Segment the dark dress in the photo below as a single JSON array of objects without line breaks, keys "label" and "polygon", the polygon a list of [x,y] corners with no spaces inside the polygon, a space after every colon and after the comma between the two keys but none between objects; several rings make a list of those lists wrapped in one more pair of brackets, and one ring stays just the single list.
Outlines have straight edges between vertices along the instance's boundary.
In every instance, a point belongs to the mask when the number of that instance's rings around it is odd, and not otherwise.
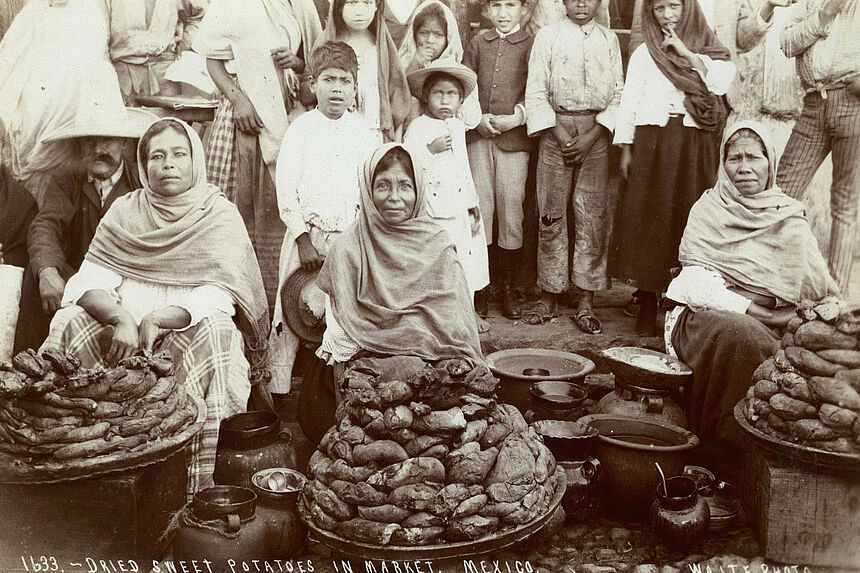
[{"label": "dark dress", "polygon": [[669,270],[678,266],[678,249],[690,209],[703,193],[714,185],[719,164],[719,133],[684,126],[682,117],[672,117],[665,127],[646,125],[636,127],[632,150],[633,154],[630,175],[620,190],[609,264],[610,275],[646,291],[661,292],[665,290],[670,280]]}]

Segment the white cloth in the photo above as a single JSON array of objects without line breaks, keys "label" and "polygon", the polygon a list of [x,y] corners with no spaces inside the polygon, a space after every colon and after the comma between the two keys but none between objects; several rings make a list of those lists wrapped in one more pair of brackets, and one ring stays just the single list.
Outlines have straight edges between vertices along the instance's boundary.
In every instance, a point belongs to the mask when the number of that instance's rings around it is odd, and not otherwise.
[{"label": "white cloth", "polygon": [[121,161],[119,166],[115,172],[107,179],[98,179],[89,174],[88,175],[88,181],[92,183],[98,192],[101,200],[101,205],[104,206],[106,200],[109,195],[123,174],[124,162]]},{"label": "white cloth", "polygon": [[347,334],[336,320],[331,308],[330,296],[326,295],[326,328],[322,342],[316,353],[318,357],[326,359],[329,364],[340,363],[346,362],[361,350],[361,347]]},{"label": "white cloth", "polygon": [[295,239],[303,233],[308,233],[311,241],[322,257],[326,255],[334,239],[354,221],[358,213],[360,197],[358,174],[364,157],[374,149],[377,142],[365,123],[350,111],[334,121],[315,109],[298,117],[290,126],[284,136],[277,165],[276,186],[280,216],[287,228],[280,254],[279,267],[279,281],[269,342],[271,381],[268,388],[275,393],[286,393],[290,390],[292,370],[300,340],[286,325],[282,307],[281,291],[286,280],[301,265]]},{"label": "white cloth", "polygon": [[229,71],[235,72],[239,86],[252,103],[264,126],[258,137],[264,163],[271,165],[277,158],[280,144],[289,123],[285,102],[291,96],[290,91],[297,88],[296,76],[292,70],[277,70],[272,55],[272,49],[286,47],[296,54],[302,47],[302,30],[290,2],[278,0],[212,0],[201,23],[193,44],[195,51],[208,58],[233,61]]},{"label": "white cloth", "polygon": [[[377,144],[381,144],[383,140],[383,134],[380,125],[380,109],[378,57],[377,49],[375,45],[368,48],[358,56],[358,67],[356,100],[354,106],[354,112],[364,123],[374,137]],[[392,53],[390,57],[397,57]]]},{"label": "white cloth", "polygon": [[45,138],[72,122],[80,107],[90,101],[98,101],[113,97],[121,101],[121,93],[116,74],[107,57],[108,35],[107,28],[97,0],[76,0],[64,5],[51,6],[47,0],[30,0],[18,14],[0,43],[0,158],[16,178],[22,180],[37,172],[60,166],[74,157],[74,148],[69,140],[45,143]]},{"label": "white cloth", "polygon": [[[691,115],[687,113],[684,107],[684,95],[659,69],[651,57],[646,44],[640,44],[631,56],[628,67],[626,80],[616,122],[614,144],[633,144],[635,126],[646,125],[666,126],[671,114],[683,114],[683,124],[688,127],[699,127]],[[709,91],[718,96],[725,95],[731,85],[735,75],[735,65],[732,61],[714,60],[704,55],[698,54],[708,72],[702,78]]]},{"label": "white cloth", "polygon": [[173,59],[177,32],[179,6],[177,0],[100,0],[108,22],[110,38],[110,60],[134,64],[142,64],[157,59],[163,55],[168,59]]},{"label": "white cloth", "polygon": [[218,312],[233,316],[235,312],[233,296],[216,285],[205,285],[197,287],[176,286],[125,278],[114,272],[99,265],[85,260],[77,273],[70,278],[65,288],[62,301],[63,308],[75,305],[84,294],[92,290],[102,290],[108,293],[111,298],[131,314],[137,324],[146,316],[152,312],[169,306],[175,306],[185,309],[191,317],[191,321],[186,327],[174,330],[182,331],[197,325],[200,321]]},{"label": "white cloth", "polygon": [[[419,158],[419,162],[423,167],[429,216],[449,232],[453,240],[470,289],[477,292],[489,283],[488,259],[483,222],[479,220],[478,233],[472,233],[469,209],[478,209],[479,201],[470,170],[465,139],[465,126],[462,120],[455,117],[447,120],[442,120],[423,115],[411,122],[404,136],[404,145]],[[452,141],[452,149],[436,154],[431,153],[426,146],[434,140],[450,134]]]}]

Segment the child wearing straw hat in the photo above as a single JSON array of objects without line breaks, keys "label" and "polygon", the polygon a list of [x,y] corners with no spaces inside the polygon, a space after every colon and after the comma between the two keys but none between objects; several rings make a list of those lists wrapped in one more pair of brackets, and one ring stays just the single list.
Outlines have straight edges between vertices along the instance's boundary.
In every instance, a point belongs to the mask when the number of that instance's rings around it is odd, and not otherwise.
[{"label": "child wearing straw hat", "polygon": [[[470,290],[474,293],[489,284],[489,275],[486,242],[476,192],[469,165],[465,138],[466,126],[456,115],[465,97],[476,89],[477,81],[475,73],[467,67],[453,61],[436,60],[423,69],[410,73],[407,78],[411,93],[424,103],[424,113],[409,125],[404,136],[404,145],[417,155],[424,170],[424,179],[427,189],[428,213],[451,235]],[[476,315],[480,332],[486,332],[489,328],[485,321]]]}]

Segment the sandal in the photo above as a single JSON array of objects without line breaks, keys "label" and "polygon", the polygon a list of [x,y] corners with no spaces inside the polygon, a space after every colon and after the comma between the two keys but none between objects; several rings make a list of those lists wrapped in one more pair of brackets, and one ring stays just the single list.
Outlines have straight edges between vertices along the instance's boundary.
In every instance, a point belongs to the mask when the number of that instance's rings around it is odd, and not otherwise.
[{"label": "sandal", "polygon": [[530,325],[538,325],[551,320],[559,316],[557,302],[552,309],[550,304],[543,300],[538,300],[535,304],[530,307],[521,310],[521,321]]},{"label": "sandal", "polygon": [[588,334],[600,334],[602,331],[602,325],[600,321],[591,309],[581,309],[573,318],[579,329]]}]

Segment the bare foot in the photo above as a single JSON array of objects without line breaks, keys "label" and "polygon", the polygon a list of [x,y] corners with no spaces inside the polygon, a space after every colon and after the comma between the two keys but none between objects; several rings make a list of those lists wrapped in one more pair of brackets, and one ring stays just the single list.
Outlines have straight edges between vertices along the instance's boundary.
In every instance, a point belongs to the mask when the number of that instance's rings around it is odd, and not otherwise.
[{"label": "bare foot", "polygon": [[476,322],[479,334],[482,334],[486,333],[490,330],[490,326],[488,322],[479,316],[480,315],[475,314]]}]

